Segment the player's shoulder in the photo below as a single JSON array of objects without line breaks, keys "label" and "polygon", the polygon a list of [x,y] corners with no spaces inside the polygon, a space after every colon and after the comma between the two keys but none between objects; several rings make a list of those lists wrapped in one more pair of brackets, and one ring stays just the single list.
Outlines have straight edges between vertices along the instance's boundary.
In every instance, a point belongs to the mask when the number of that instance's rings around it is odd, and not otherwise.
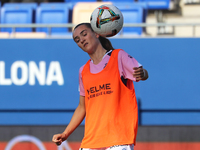
[{"label": "player's shoulder", "polygon": [[86,65],[87,64],[91,62],[91,59],[89,59],[86,63],[79,68],[79,73],[81,73]]},{"label": "player's shoulder", "polygon": [[121,55],[125,54],[128,54],[125,50],[121,49],[119,49],[119,54],[123,54]]},{"label": "player's shoulder", "polygon": [[79,74],[81,74],[85,65],[86,64],[82,65],[79,69]]},{"label": "player's shoulder", "polygon": [[130,56],[127,52],[122,49],[120,49],[118,55],[119,58],[123,58],[128,56],[129,58]]}]

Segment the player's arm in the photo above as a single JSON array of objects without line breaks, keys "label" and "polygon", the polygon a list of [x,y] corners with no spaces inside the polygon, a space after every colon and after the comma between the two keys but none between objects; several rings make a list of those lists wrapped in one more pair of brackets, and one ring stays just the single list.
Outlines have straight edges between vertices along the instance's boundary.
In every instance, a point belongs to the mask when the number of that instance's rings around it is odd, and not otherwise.
[{"label": "player's arm", "polygon": [[148,74],[147,70],[143,68],[143,67],[140,63],[139,64],[137,60],[124,51],[120,51],[119,54],[119,71],[123,73],[120,74],[122,74],[124,78],[129,79],[133,81],[136,81],[137,82],[141,80],[145,80],[148,79]]},{"label": "player's arm", "polygon": [[58,145],[59,145],[68,138],[71,133],[78,127],[83,120],[85,116],[86,111],[85,110],[85,98],[84,96],[80,96],[80,99],[79,104],[74,113],[72,117],[70,122],[63,133],[59,134],[55,134],[52,139],[52,141]]},{"label": "player's arm", "polygon": [[136,80],[136,82],[141,80],[145,81],[144,80],[148,79],[148,71],[141,66],[139,67],[134,67],[133,69],[134,71],[133,76]]}]

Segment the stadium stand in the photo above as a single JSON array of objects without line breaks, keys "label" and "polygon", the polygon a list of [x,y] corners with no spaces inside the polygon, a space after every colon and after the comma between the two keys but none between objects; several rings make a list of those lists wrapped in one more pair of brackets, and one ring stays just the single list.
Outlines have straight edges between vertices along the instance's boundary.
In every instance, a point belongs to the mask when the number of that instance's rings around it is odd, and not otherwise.
[{"label": "stadium stand", "polygon": [[19,32],[15,32],[17,33],[13,33],[9,36],[15,38],[23,38],[21,39],[26,38],[32,39],[37,38],[37,39],[40,38],[46,38],[47,37],[46,33],[42,32],[23,32],[25,33]]},{"label": "stadium stand", "polygon": [[[134,3],[120,3],[122,2],[118,3],[117,2],[112,4],[114,4],[114,5],[120,9],[123,15],[124,19],[124,23],[141,23],[144,21],[143,18],[145,19],[146,17],[147,16],[143,17],[144,13],[143,9],[144,10],[143,6],[138,4],[138,5]],[[125,27],[122,29],[123,33],[123,35],[141,35],[143,31],[142,27]],[[122,34],[122,33],[118,33],[121,34]]]},{"label": "stadium stand", "polygon": [[[138,1],[136,2],[132,0],[101,0],[105,2],[107,2],[109,1],[113,3],[113,5],[114,5],[117,7],[122,11],[123,14],[125,19],[124,19],[124,23],[145,23],[146,22],[146,19],[148,14],[148,5],[147,5],[147,2],[138,2]],[[143,32],[146,33],[146,28],[142,28],[140,27],[140,28],[135,28],[133,27],[133,28],[129,28],[129,27],[124,28],[124,30],[123,30],[124,34],[135,35],[136,34],[136,35],[141,35],[143,31]],[[134,13],[135,15],[133,15],[133,13],[135,11],[136,12],[136,8],[139,7],[140,10],[140,7],[142,7],[142,14],[137,15]],[[142,16],[142,21],[138,20]],[[136,7],[134,8],[135,10],[133,10],[133,7]],[[133,30],[136,30],[137,29],[137,32],[136,31],[133,31]],[[133,15],[133,18],[130,16]],[[137,12],[140,13],[140,11]],[[132,13],[132,14],[129,14],[129,13]],[[129,17],[127,16],[129,14]],[[122,34],[121,32],[120,34]],[[138,18],[138,19],[135,18]]]},{"label": "stadium stand", "polygon": [[[71,4],[72,7],[74,7],[75,4],[76,6],[76,3],[81,2],[97,2],[97,0],[64,0],[66,3]],[[72,9],[73,9],[73,8],[72,8]]]},{"label": "stadium stand", "polygon": [[112,2],[134,2],[134,0],[101,0],[104,2],[109,2],[107,1]]},{"label": "stadium stand", "polygon": [[20,5],[20,7],[28,7],[34,9],[32,10],[36,10],[36,9],[38,5],[37,3],[6,3],[2,6],[9,8],[7,7],[14,7],[12,6],[17,7]]},{"label": "stadium stand", "polygon": [[[156,18],[156,22],[159,23],[165,23],[163,14],[165,10],[166,11],[169,11],[175,9],[175,1],[177,0],[139,0],[139,2],[142,2],[147,4],[148,8],[148,10],[154,11],[154,14]],[[165,27],[158,27],[158,34],[172,34],[172,33],[167,31]]]},{"label": "stadium stand", "polygon": [[81,2],[97,2],[97,0],[63,0],[70,5],[70,11],[73,11],[73,9],[76,4],[76,3]]},{"label": "stadium stand", "polygon": [[97,0],[65,0],[65,2],[97,2]]},{"label": "stadium stand", "polygon": [[113,5],[117,6],[121,6],[129,8],[128,9],[133,5],[139,5],[143,7],[143,22],[147,21],[146,20],[146,18],[148,14],[148,8],[149,10],[147,2],[142,2],[130,0],[101,0],[104,2],[108,2],[108,1],[113,3]]},{"label": "stadium stand", "polygon": [[148,9],[158,10],[159,9],[170,9],[170,1],[172,0],[139,0],[139,2],[146,2],[148,6]]},{"label": "stadium stand", "polygon": [[[37,4],[33,3],[26,3],[20,4],[22,3],[5,3],[1,9],[1,23],[4,24],[29,24],[34,23],[34,9],[36,8]],[[16,32],[32,32],[32,28],[16,28]],[[10,28],[1,28],[1,32],[7,32],[11,33],[12,31],[12,29]]]},{"label": "stadium stand", "polygon": [[[105,3],[113,4],[118,7],[127,7],[128,9],[133,5],[141,5],[143,9],[142,19],[142,23],[152,24],[163,23],[163,24],[168,23],[184,23],[200,23],[199,14],[200,16],[200,0],[192,0],[194,1],[186,0],[137,0],[137,2],[133,0],[70,0],[66,0],[62,4],[68,6],[68,19],[65,21],[57,21],[61,18],[51,19],[41,20],[36,23],[36,12],[43,4],[43,3],[39,3],[42,4],[38,6],[38,3],[8,3],[0,0],[1,5],[0,20],[1,24],[20,24],[39,23],[46,24],[53,23],[51,24],[64,23],[71,23],[76,24],[82,22],[89,22],[90,15],[95,8],[96,7]],[[200,36],[200,26],[193,25],[196,27],[188,26],[175,27],[173,26],[150,26],[142,28],[142,36],[144,32],[144,36],[179,36]],[[48,28],[21,28],[17,27],[15,31],[18,32],[30,32],[34,33],[34,31],[47,33],[49,32]],[[52,28],[52,35],[66,35],[71,34],[71,29],[63,28]],[[7,32],[11,34],[14,28],[10,27],[1,27],[0,32],[3,33]],[[48,15],[52,17],[55,15],[55,8],[52,13],[45,10],[40,17],[45,19],[49,13],[53,15]],[[57,14],[63,14],[59,16],[64,15],[64,12],[58,11],[57,10]],[[126,27],[123,31],[129,30],[134,28]],[[7,37],[8,34],[2,34],[1,37]],[[53,4],[58,4],[50,2],[43,5]],[[95,7],[88,3],[96,3]],[[124,22],[126,23],[135,23],[129,20],[127,20],[131,22]],[[80,2],[82,6],[79,5]],[[35,34],[33,37],[37,35]]]},{"label": "stadium stand", "polygon": [[[159,10],[162,11],[162,14],[159,14],[158,11],[154,10],[150,10],[146,21],[147,24],[155,24],[159,23],[168,24],[181,24],[181,26],[177,25],[173,26],[157,27],[150,26],[147,28],[147,32],[152,36],[163,36],[188,37],[195,37],[200,36],[200,26],[194,24],[200,24],[200,17],[199,19],[200,11],[200,3],[198,4],[188,4],[183,0],[173,0],[175,1],[170,1],[170,6],[172,5],[169,10]],[[193,24],[195,26],[189,25],[183,25],[186,24]]]},{"label": "stadium stand", "polygon": [[76,4],[73,9],[72,23],[75,24],[76,24],[84,22],[90,22],[90,19],[91,15],[95,8],[96,8],[101,5],[106,4],[113,4],[110,2],[80,2],[76,3]]},{"label": "stadium stand", "polygon": [[193,4],[200,4],[200,0],[184,0],[185,5],[186,4],[190,4],[188,5]]},{"label": "stadium stand", "polygon": [[135,2],[134,5],[137,5],[142,7],[143,9],[143,16],[142,20],[144,20],[141,22],[145,23],[146,21],[146,19],[148,15],[148,9],[149,11],[148,4],[145,2]]},{"label": "stadium stand", "polygon": [[9,38],[9,33],[7,32],[0,32],[0,39],[3,38]]},{"label": "stadium stand", "polygon": [[[37,8],[36,13],[36,23],[41,24],[64,24],[69,23],[69,7],[68,3],[41,3],[39,7]],[[71,33],[68,28],[52,28],[51,30],[51,34],[54,35],[67,35],[70,33],[71,36]],[[49,34],[48,28],[36,28],[36,31],[39,32],[44,32],[48,34]]]}]

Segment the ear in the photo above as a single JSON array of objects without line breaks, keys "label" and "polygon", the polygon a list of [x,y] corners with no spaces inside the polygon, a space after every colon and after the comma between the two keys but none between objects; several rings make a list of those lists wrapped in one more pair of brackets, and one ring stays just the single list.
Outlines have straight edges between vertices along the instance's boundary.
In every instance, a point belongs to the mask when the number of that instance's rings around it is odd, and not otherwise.
[{"label": "ear", "polygon": [[95,32],[95,35],[98,39],[100,35]]}]

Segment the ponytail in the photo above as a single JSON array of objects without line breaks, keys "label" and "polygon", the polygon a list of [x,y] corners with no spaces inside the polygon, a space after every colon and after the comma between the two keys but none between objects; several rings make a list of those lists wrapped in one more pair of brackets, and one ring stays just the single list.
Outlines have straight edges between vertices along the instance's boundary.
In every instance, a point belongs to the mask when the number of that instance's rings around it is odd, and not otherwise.
[{"label": "ponytail", "polygon": [[108,50],[107,51],[111,50],[115,50],[114,49],[109,39],[105,38],[106,37],[99,36],[99,40],[104,49]]}]

